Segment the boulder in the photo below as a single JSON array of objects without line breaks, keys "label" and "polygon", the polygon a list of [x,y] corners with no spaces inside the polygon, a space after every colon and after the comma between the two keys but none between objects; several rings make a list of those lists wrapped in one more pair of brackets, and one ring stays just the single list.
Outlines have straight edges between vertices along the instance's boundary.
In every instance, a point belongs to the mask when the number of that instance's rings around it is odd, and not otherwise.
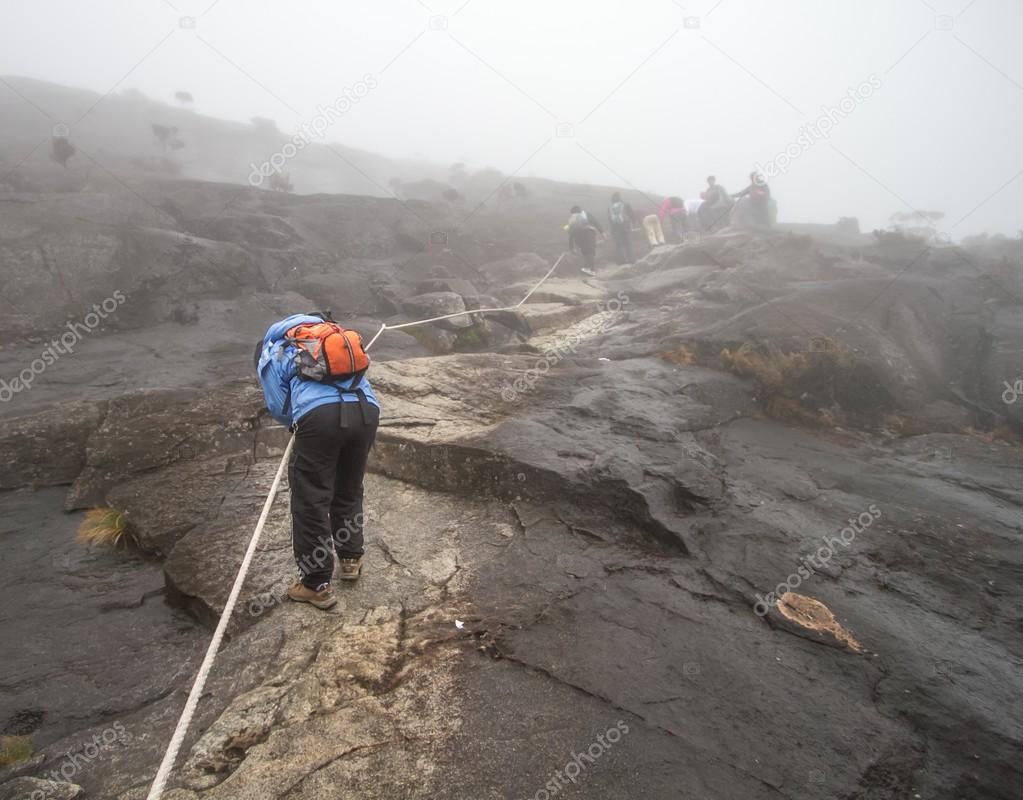
[{"label": "boulder", "polygon": [[480,292],[470,281],[453,278],[432,278],[427,280],[419,281],[414,288],[418,294],[426,294],[438,292],[448,292],[458,294],[465,299],[478,296]]},{"label": "boulder", "polygon": [[493,286],[502,287],[523,281],[531,278],[535,281],[544,275],[551,267],[551,263],[536,253],[519,253],[512,256],[483,264],[479,268]]},{"label": "boulder", "polygon": [[20,777],[0,785],[0,800],[35,800],[35,798],[45,798],[45,800],[74,800],[85,797],[85,792],[82,787],[74,783],[26,777]]},{"label": "boulder", "polygon": [[[388,410],[378,436],[374,467],[394,477],[415,482],[427,469],[432,484],[460,492],[484,491],[543,502],[556,497],[594,512],[641,522],[652,537],[685,548],[681,520],[694,510],[709,508],[721,498],[723,487],[715,461],[690,433],[721,422],[717,411],[691,398],[695,387],[678,396],[681,383],[742,385],[737,380],[711,372],[679,375],[667,364],[653,360],[583,366],[573,361],[571,347],[541,357],[465,355],[379,365],[374,379]],[[635,384],[639,379],[645,388],[639,396],[618,392],[615,387]],[[597,418],[629,419],[627,429],[596,423]],[[598,496],[582,501],[583,487],[595,483],[603,488]],[[743,408],[753,408],[748,398]]]},{"label": "boulder", "polygon": [[65,506],[69,510],[103,503],[109,491],[129,476],[178,462],[225,455],[252,454],[257,430],[271,422],[265,412],[262,393],[252,380],[221,385],[212,391],[184,390],[141,390],[109,403],[102,425],[95,430],[86,447],[86,464],[68,493]]},{"label": "boulder", "polygon": [[[440,291],[422,294],[407,298],[402,303],[403,310],[414,320],[419,319],[425,319],[466,311],[466,306],[462,296],[450,291]],[[474,324],[471,315],[466,314],[434,323],[442,329],[455,330],[470,327]]]},{"label": "boulder", "polygon": [[[243,489],[250,467],[251,456],[247,453],[242,457],[196,458],[183,460],[167,465],[162,469],[124,478],[111,487],[104,497],[104,502],[124,514],[134,541],[146,552],[165,557],[182,536],[211,517],[231,493]],[[283,449],[264,448],[260,454],[266,457],[279,456]],[[286,442],[287,431],[281,426],[282,437]]]},{"label": "boulder", "polygon": [[537,288],[534,281],[520,282],[500,290],[498,294],[504,303],[514,304],[522,300],[529,291],[534,290],[526,303],[558,303],[568,305],[585,305],[593,307],[608,296],[606,288],[572,277],[565,277],[555,274]]},{"label": "boulder", "polygon": [[16,489],[27,486],[47,486],[71,483],[87,464],[87,442],[101,424],[106,410],[106,403],[68,402],[53,409],[35,414],[0,421],[0,490]]},{"label": "boulder", "polygon": [[531,335],[543,332],[565,328],[576,322],[592,315],[593,310],[590,306],[576,305],[568,305],[560,303],[542,303],[538,302],[525,304],[519,308],[518,313]]}]

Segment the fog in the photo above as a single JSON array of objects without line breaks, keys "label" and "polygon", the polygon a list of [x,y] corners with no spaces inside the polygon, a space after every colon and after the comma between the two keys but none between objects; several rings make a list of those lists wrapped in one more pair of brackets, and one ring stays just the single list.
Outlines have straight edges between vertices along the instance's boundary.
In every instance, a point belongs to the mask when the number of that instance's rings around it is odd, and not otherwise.
[{"label": "fog", "polygon": [[133,88],[172,104],[175,91],[190,91],[199,113],[246,122],[255,116],[274,118],[282,131],[295,130],[362,80],[374,86],[329,128],[324,139],[389,155],[495,167],[506,173],[632,187],[655,193],[696,197],[707,174],[715,174],[730,191],[738,191],[756,165],[767,172],[785,221],[832,222],[844,215],[858,216],[864,229],[886,225],[892,212],[943,210],[942,227],[955,238],[982,231],[1017,233],[1023,196],[1023,58],[1017,45],[1023,6],[1010,0],[885,0],[761,3],[750,0],[537,2],[496,3],[489,0],[390,0],[374,3],[161,0],[6,2],[0,42],[0,74],[26,76],[107,93]]},{"label": "fog", "polygon": [[1023,782],[1023,360],[1023,0],[0,0],[0,677],[0,799],[69,797],[216,800],[641,798],[647,800],[1020,799]]}]

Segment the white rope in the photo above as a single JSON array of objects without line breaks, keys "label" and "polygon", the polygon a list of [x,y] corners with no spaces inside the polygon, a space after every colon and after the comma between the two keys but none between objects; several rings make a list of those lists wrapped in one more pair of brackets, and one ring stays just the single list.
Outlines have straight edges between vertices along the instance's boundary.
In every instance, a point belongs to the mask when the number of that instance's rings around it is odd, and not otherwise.
[{"label": "white rope", "polygon": [[369,348],[385,330],[395,330],[435,322],[469,314],[478,314],[511,311],[515,310],[522,306],[529,298],[553,273],[568,253],[562,253],[545,275],[536,283],[518,303],[504,307],[467,310],[416,321],[392,325],[382,323],[381,327],[371,340],[365,349]]},{"label": "white rope", "polygon": [[241,589],[278,489],[294,443],[293,435],[287,445],[233,586],[223,610],[218,624],[192,687],[172,738],[146,800],[157,800],[161,797],[190,723],[196,709]]},{"label": "white rope", "polygon": [[[274,501],[295,441],[293,435],[287,445],[231,590],[210,643],[159,769],[147,796],[147,800],[160,800],[197,707],[249,568],[271,508]],[[364,349],[368,350],[384,331],[424,324],[467,314],[476,314],[514,310],[518,308],[551,276],[566,254],[562,253],[545,275],[529,291],[516,305],[500,308],[468,310],[429,319],[389,326],[384,323]]]}]

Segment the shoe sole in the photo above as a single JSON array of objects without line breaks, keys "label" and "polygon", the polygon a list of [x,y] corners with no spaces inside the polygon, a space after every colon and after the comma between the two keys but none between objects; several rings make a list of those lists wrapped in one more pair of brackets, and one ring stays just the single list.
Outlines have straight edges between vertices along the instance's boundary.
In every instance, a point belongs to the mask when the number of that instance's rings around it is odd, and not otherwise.
[{"label": "shoe sole", "polygon": [[359,579],[361,572],[360,573],[356,573],[352,575],[341,574],[337,576],[339,580],[350,581],[355,581]]},{"label": "shoe sole", "polygon": [[321,610],[328,610],[337,604],[337,598],[333,598],[332,600],[326,602],[296,598],[288,594],[287,596],[292,602],[309,604]]}]

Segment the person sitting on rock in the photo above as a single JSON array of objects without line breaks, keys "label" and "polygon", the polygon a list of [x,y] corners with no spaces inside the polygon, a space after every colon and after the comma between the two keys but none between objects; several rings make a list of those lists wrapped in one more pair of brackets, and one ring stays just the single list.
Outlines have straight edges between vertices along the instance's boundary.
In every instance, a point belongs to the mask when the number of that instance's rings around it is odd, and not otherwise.
[{"label": "person sitting on rock", "polygon": [[[295,358],[302,338],[294,332],[299,325],[307,332],[330,320],[328,316],[293,315],[271,325],[256,349],[256,367],[268,409],[275,420],[294,430],[295,442],[289,468],[293,549],[301,578],[286,592],[290,600],[309,603],[320,609],[329,609],[337,602],[330,583],[334,569],[333,550],[338,559],[340,580],[355,581],[360,576],[364,544],[363,483],[368,457],[379,425],[380,405],[362,368],[346,380],[331,381],[304,377],[307,367]],[[361,339],[357,339],[354,346],[361,353]],[[362,353],[366,366],[369,358]]]},{"label": "person sitting on rock", "polygon": [[664,234],[657,214],[648,214],[642,218],[642,225],[650,247],[654,248],[665,244]]},{"label": "person sitting on rock", "polygon": [[731,198],[723,186],[717,183],[715,176],[707,176],[707,188],[701,194],[702,201],[697,213],[698,218],[703,228],[708,231],[713,231],[727,220],[728,212],[733,204]]},{"label": "person sitting on rock", "polygon": [[751,172],[750,177],[750,184],[742,191],[731,196],[736,199],[747,197],[750,205],[751,216],[755,224],[769,227],[771,223],[770,212],[770,203],[771,199],[770,190],[765,178],[756,172]]},{"label": "person sitting on rock", "polygon": [[660,207],[658,214],[661,224],[664,228],[666,220],[679,242],[683,242],[685,233],[688,227],[687,215],[684,201],[680,197],[673,196],[665,198]]},{"label": "person sitting on rock", "polygon": [[618,265],[635,263],[635,258],[632,237],[632,230],[635,220],[635,216],[631,205],[623,201],[620,192],[615,192],[612,196],[608,212],[609,228],[615,244]]},{"label": "person sitting on rock", "polygon": [[578,249],[583,258],[584,262],[581,272],[586,275],[592,276],[596,274],[594,270],[598,235],[603,235],[603,229],[595,218],[585,212],[578,206],[573,206],[570,211],[570,216],[566,228],[569,233],[568,250],[573,253]]}]

